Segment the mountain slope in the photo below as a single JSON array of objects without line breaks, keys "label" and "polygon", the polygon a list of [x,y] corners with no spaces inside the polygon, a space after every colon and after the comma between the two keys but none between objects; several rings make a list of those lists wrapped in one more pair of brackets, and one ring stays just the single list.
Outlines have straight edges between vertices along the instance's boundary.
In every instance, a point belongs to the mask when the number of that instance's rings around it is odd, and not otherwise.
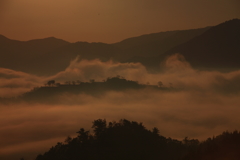
[{"label": "mountain slope", "polygon": [[74,59],[78,56],[83,59],[95,59],[97,58],[103,61],[111,60],[110,59],[121,62],[140,62],[150,70],[159,69],[159,65],[167,57],[173,54],[178,53],[182,54],[193,67],[203,69],[236,69],[240,68],[239,58],[240,46],[240,20],[234,19],[213,27],[209,27],[197,29],[164,32],[156,33],[130,38],[114,44],[96,43],[81,42],[71,43],[53,37],[42,39],[27,41],[23,41],[11,40],[1,35],[0,36],[0,67],[2,67],[38,75],[52,75],[65,69],[69,65],[70,61]]},{"label": "mountain slope", "polygon": [[166,52],[163,56],[168,56],[173,54],[178,53],[182,54],[191,65],[196,68],[204,69],[208,68],[215,69],[236,69],[240,68],[240,19],[232,19],[234,20],[227,21],[211,28],[201,35],[185,43],[175,47]]},{"label": "mountain slope", "polygon": [[184,43],[193,38],[200,35],[209,29],[211,27],[207,27],[205,28],[186,30],[172,31],[156,33],[145,35],[144,35],[137,37],[130,38],[114,44],[116,46],[124,50],[122,54],[120,59],[120,56],[118,59],[127,61],[132,58],[138,56],[147,57],[152,56],[156,56],[160,54],[162,54],[172,48],[180,44]]},{"label": "mountain slope", "polygon": [[121,42],[113,44],[80,42],[70,43],[53,37],[28,41],[24,41],[11,40],[3,36],[0,36],[0,67],[23,71],[29,73],[39,75],[51,75],[63,70],[69,65],[70,61],[74,59],[78,56],[83,59],[95,59],[97,58],[103,61],[112,60],[123,62],[129,62],[129,60],[136,56],[141,56],[146,57],[151,56],[155,56],[163,52],[196,36],[204,32],[209,28],[202,28],[204,29],[199,29],[179,31],[174,31],[155,33],[132,38],[124,40]]},{"label": "mountain slope", "polygon": [[40,61],[39,57],[42,57],[46,59],[49,57],[45,56],[44,55],[44,54],[59,47],[64,46],[70,44],[70,43],[63,40],[57,39],[52,37],[43,39],[34,40],[26,41],[22,41],[12,40],[7,38],[3,36],[0,36],[0,67],[27,72],[30,73],[38,73],[38,69],[45,65],[44,63],[37,65]]},{"label": "mountain slope", "polygon": [[[81,59],[86,59],[90,60],[95,59],[99,59],[103,61],[111,60],[118,51],[119,53],[119,49],[109,44],[99,43],[78,42],[74,43],[72,43],[68,45],[63,46],[50,51],[40,56],[36,57],[35,62],[32,67],[36,69],[32,73],[44,74],[51,75],[64,70],[69,66],[70,62],[70,61],[74,60],[78,55]],[[41,67],[36,67],[39,66]]]},{"label": "mountain slope", "polygon": [[147,67],[149,71],[154,71],[159,70],[159,65],[163,63],[170,56],[174,54],[178,53],[182,54],[185,58],[191,65],[193,67],[197,69],[206,70],[230,71],[240,69],[240,19],[234,19],[233,20],[227,21],[211,28],[207,30],[202,34],[193,38],[186,42],[182,44],[177,45],[164,53],[157,56],[150,56],[146,57],[142,56],[137,56],[127,61],[132,62],[139,62],[143,64]]}]

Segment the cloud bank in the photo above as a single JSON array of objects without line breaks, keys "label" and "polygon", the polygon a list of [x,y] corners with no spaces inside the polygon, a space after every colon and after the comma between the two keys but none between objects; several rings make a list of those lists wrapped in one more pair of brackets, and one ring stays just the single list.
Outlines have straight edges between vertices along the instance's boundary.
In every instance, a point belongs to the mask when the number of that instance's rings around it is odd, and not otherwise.
[{"label": "cloud bank", "polygon": [[0,68],[0,97],[13,97],[18,96],[28,91],[37,86],[41,86],[42,84],[45,80],[45,78],[41,78],[36,76],[25,73],[24,72],[16,71],[10,69]]},{"label": "cloud bank", "polygon": [[24,73],[1,68],[0,71],[0,88],[6,88],[8,92],[1,92],[1,95],[7,97],[14,93],[19,94],[36,86],[40,86],[49,80],[54,79],[60,82],[76,80],[85,81],[92,79],[98,81],[118,75],[122,76],[130,80],[134,80],[144,84],[148,82],[151,84],[156,84],[161,81],[165,87],[171,87],[179,89],[172,91],[158,91],[147,88],[140,90],[130,90],[122,92],[118,91],[110,91],[103,95],[98,97],[92,96],[84,93],[79,95],[68,93],[60,95],[56,98],[57,103],[48,104],[23,102],[19,103],[0,103],[0,135],[1,139],[0,150],[0,158],[16,159],[22,157],[29,158],[36,157],[38,153],[42,153],[58,142],[62,142],[68,135],[75,136],[76,132],[82,127],[87,129],[91,129],[91,123],[94,119],[105,118],[109,121],[125,118],[129,120],[141,122],[149,129],[154,127],[158,127],[162,135],[168,137],[176,138],[180,140],[187,136],[191,138],[198,138],[202,140],[208,137],[219,134],[223,131],[227,130],[231,131],[239,128],[240,123],[239,112],[240,70],[228,73],[224,73],[213,71],[201,71],[195,70],[178,54],[169,58],[162,66],[164,66],[164,71],[157,74],[151,74],[147,72],[144,66],[139,63],[128,63],[102,62],[98,60],[75,60],[63,71],[51,77],[38,77]]}]

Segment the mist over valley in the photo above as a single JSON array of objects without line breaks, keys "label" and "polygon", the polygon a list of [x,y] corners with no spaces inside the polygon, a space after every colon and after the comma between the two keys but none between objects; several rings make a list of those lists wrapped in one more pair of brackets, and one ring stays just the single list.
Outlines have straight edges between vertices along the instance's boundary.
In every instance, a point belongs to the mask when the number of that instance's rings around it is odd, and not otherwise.
[{"label": "mist over valley", "polygon": [[197,29],[162,32],[130,38],[113,44],[80,42],[72,43],[52,37],[27,41],[12,40],[0,35],[0,137],[1,141],[0,148],[0,159],[18,159],[22,157],[26,159],[36,159],[37,155],[44,153],[58,142],[63,142],[67,136],[77,136],[77,131],[82,127],[93,132],[90,124],[94,119],[105,119],[109,122],[124,119],[143,123],[146,128],[150,130],[154,127],[158,128],[161,136],[168,137],[181,141],[186,137],[202,141],[210,137],[219,135],[224,131],[230,131],[239,130],[240,118],[239,119],[240,90],[240,19],[233,19],[215,26]]}]

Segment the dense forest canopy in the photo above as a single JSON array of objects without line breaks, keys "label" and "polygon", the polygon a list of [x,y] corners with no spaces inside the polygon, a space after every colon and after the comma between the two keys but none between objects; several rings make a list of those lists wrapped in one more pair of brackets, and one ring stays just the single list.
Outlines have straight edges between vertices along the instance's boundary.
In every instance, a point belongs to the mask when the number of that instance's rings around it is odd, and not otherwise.
[{"label": "dense forest canopy", "polygon": [[114,159],[119,160],[123,159],[128,160],[136,159],[137,160],[155,160],[159,159],[172,160],[205,160],[212,159],[225,160],[225,158],[229,158],[232,160],[236,160],[240,158],[240,132],[236,131],[232,132],[227,131],[218,136],[210,138],[204,141],[200,142],[196,139],[190,139],[186,137],[181,141],[174,139],[165,137],[161,135],[159,129],[155,127],[151,130],[146,129],[144,125],[135,121],[131,121],[124,119],[108,122],[104,119],[98,119],[93,121],[92,126],[92,132],[83,128],[76,132],[78,136],[73,138],[69,136],[66,138],[64,142],[59,142],[48,151],[43,154],[39,154],[36,158],[36,160],[77,160],[81,159],[86,160],[110,160]]}]

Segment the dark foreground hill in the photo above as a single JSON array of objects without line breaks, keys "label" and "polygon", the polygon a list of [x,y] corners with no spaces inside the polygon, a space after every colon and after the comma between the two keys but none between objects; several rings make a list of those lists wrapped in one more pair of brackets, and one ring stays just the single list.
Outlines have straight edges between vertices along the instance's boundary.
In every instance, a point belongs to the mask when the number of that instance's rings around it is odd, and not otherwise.
[{"label": "dark foreground hill", "polygon": [[92,126],[93,130],[93,134],[83,128],[82,128],[77,132],[78,136],[74,138],[68,137],[65,141],[65,143],[59,143],[48,151],[43,154],[37,156],[36,160],[77,160],[81,159],[86,160],[133,160],[141,160],[170,159],[176,159],[181,156],[185,149],[181,142],[170,138],[166,138],[160,135],[159,136],[159,131],[156,127],[151,130],[147,130],[142,123],[138,123],[134,121],[130,121],[123,119],[118,122],[113,121],[108,123],[103,119],[99,119],[94,121]]},{"label": "dark foreground hill", "polygon": [[105,119],[97,119],[99,120],[94,120],[92,125],[93,133],[81,127],[77,133],[77,137],[67,137],[64,143],[59,142],[48,151],[37,156],[35,160],[77,160],[81,159],[86,160],[124,160],[157,160],[161,159],[168,160],[224,160],[228,159],[235,160],[240,160],[240,132],[236,131],[232,132],[224,132],[220,135],[206,140],[202,142],[196,139],[188,139],[187,137],[181,141],[165,137],[161,135],[156,127],[149,131],[142,123],[122,119],[118,122],[114,121],[107,123]]}]

